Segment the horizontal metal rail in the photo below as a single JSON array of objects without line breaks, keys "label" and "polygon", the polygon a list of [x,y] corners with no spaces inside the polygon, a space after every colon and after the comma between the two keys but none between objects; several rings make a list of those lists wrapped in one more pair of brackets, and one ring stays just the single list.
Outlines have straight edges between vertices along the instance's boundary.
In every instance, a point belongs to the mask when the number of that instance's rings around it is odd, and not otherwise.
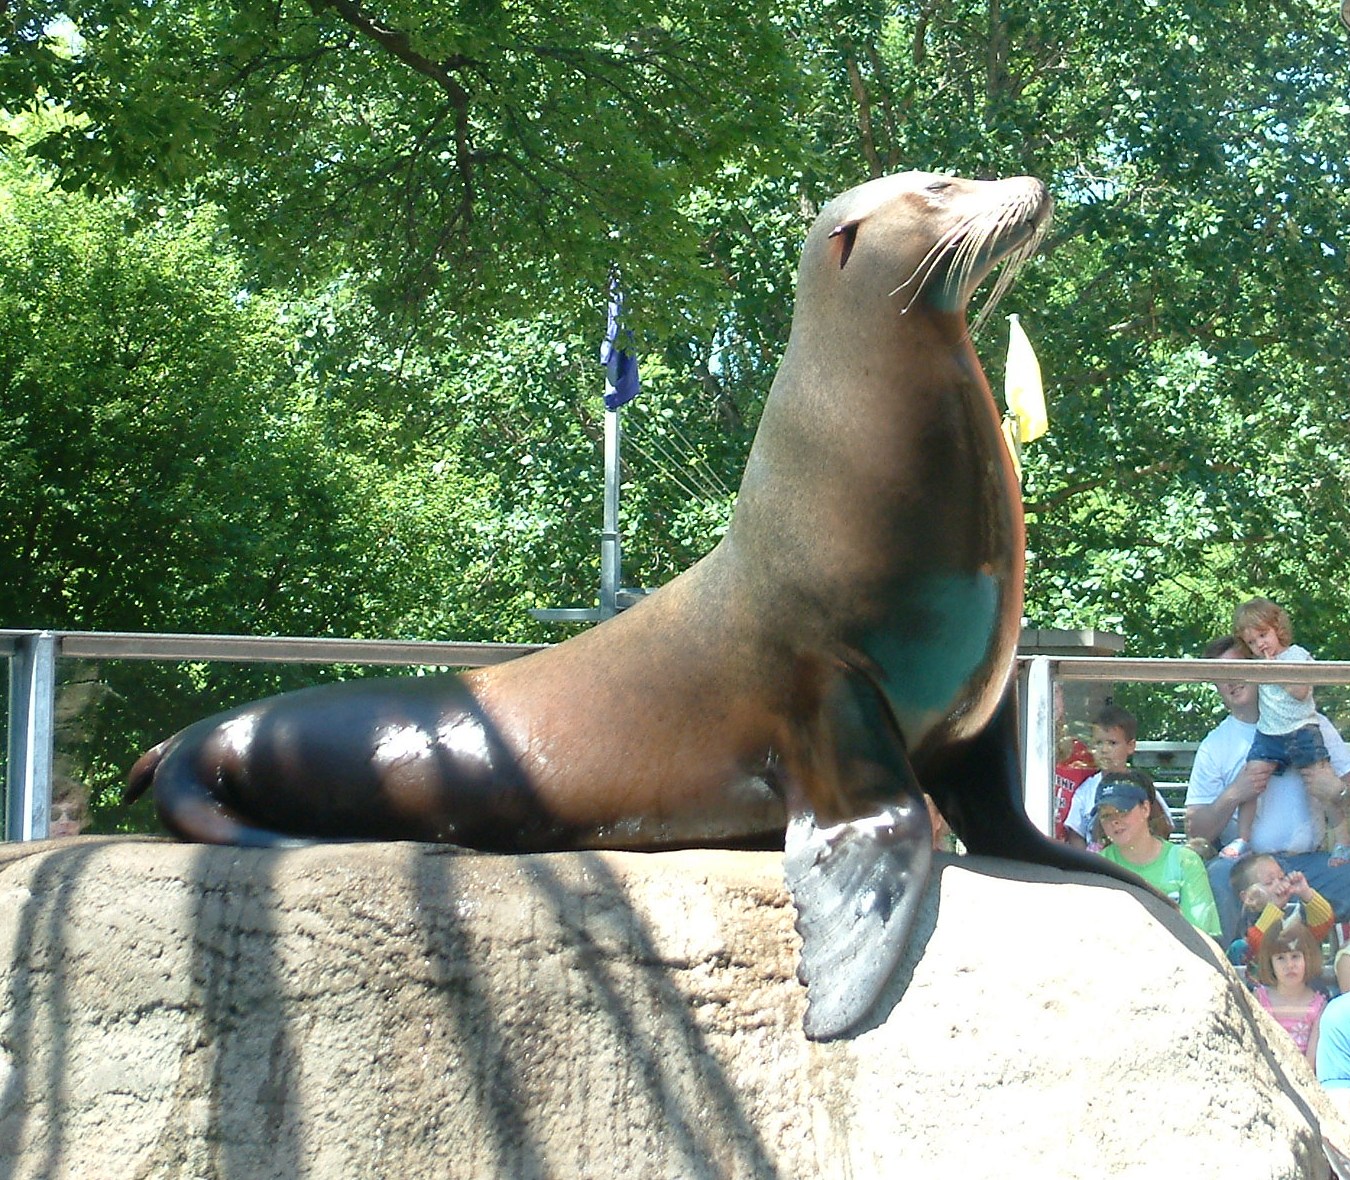
[{"label": "horizontal metal rail", "polygon": [[1271,660],[1145,658],[1064,656],[1060,657],[1031,657],[1050,661],[1058,679],[1081,681],[1119,681],[1161,683],[1237,682],[1250,683],[1350,684],[1350,661],[1321,661],[1294,664]]},{"label": "horizontal metal rail", "polygon": [[[460,668],[496,665],[549,646],[536,644],[63,631],[0,629],[0,656],[9,658],[9,736],[5,783],[5,839],[35,840],[47,836],[54,746],[55,669],[58,658],[227,662],[310,663]],[[1027,812],[1042,831],[1051,831],[1054,751],[1053,684],[1057,681],[1173,683],[1235,682],[1262,683],[1350,684],[1350,662],[1289,663],[1259,660],[1144,659],[1115,656],[1036,656],[1018,658],[1018,684],[1022,721],[1023,765]]]},{"label": "horizontal metal rail", "polygon": [[[293,663],[348,663],[382,665],[472,667],[498,664],[548,645],[532,644],[344,639],[304,637],[252,637],[225,635],[95,632],[48,632],[54,636],[60,657],[96,659],[144,659],[148,660]],[[0,631],[0,641],[20,639],[32,632]]]},{"label": "horizontal metal rail", "polygon": [[500,664],[548,645],[527,644],[377,640],[144,633],[4,630],[0,630],[0,657],[9,657],[8,744],[4,798],[4,839],[14,841],[41,839],[48,836],[55,734],[55,667],[58,658],[155,660],[177,662],[343,663],[365,665],[463,668]]}]

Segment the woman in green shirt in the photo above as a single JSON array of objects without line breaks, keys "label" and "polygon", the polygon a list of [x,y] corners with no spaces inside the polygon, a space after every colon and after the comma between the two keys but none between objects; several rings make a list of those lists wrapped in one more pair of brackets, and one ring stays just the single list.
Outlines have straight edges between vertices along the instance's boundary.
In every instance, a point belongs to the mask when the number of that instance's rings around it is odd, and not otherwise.
[{"label": "woman in green shirt", "polygon": [[1135,873],[1178,905],[1183,915],[1193,926],[1217,938],[1221,929],[1215,902],[1203,860],[1191,849],[1161,839],[1150,830],[1152,787],[1138,781],[1146,777],[1136,772],[1105,775],[1099,789],[1094,816],[1108,842],[1101,855]]}]

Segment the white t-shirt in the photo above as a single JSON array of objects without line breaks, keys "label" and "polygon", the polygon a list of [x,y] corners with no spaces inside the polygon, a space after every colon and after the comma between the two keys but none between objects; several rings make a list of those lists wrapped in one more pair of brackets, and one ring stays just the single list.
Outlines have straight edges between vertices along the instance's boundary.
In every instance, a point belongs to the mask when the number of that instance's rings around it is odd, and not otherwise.
[{"label": "white t-shirt", "polygon": [[[1099,771],[1083,782],[1075,792],[1065,820],[1065,826],[1080,835],[1087,843],[1092,844],[1091,820],[1102,778],[1102,772]],[[1155,789],[1155,796],[1159,804],[1166,812],[1166,803],[1160,792]]]},{"label": "white t-shirt", "polygon": [[[1296,770],[1290,769],[1272,777],[1259,805],[1251,842],[1254,851],[1300,853],[1318,849],[1323,826],[1320,815],[1313,812],[1305,784]],[[1229,716],[1201,742],[1194,760],[1185,803],[1187,807],[1211,804],[1239,776],[1246,762],[1257,725]],[[1350,750],[1327,718],[1315,714],[1335,774],[1342,775],[1350,771]],[[1237,837],[1236,813],[1215,843],[1219,848]]]},{"label": "white t-shirt", "polygon": [[[1271,735],[1282,735],[1291,733],[1313,721],[1317,715],[1313,691],[1301,700],[1292,694],[1282,684],[1259,684],[1258,689],[1259,715],[1257,725],[1260,732]],[[1313,662],[1313,658],[1307,650],[1297,645],[1292,645],[1273,658],[1287,662]]]}]

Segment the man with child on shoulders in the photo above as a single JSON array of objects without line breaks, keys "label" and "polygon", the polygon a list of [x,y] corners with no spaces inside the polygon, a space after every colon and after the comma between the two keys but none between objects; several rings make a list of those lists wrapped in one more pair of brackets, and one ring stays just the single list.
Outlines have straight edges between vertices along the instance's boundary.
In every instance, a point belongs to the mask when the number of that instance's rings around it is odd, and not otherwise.
[{"label": "man with child on shoulders", "polygon": [[[1248,761],[1259,711],[1257,684],[1233,680],[1214,685],[1230,714],[1199,745],[1185,796],[1187,832],[1191,840],[1205,840],[1218,849],[1237,837],[1239,807],[1250,800],[1261,799],[1250,841],[1252,852],[1273,854],[1286,873],[1302,872],[1310,886],[1329,901],[1339,921],[1350,920],[1350,866],[1332,867],[1321,845],[1322,829],[1315,800],[1343,801],[1350,797],[1350,750],[1330,722],[1318,712],[1316,719],[1331,762],[1326,772],[1308,782],[1293,767],[1272,775],[1268,763]],[[1208,862],[1208,870],[1222,925],[1224,946],[1238,935],[1242,911],[1228,880],[1235,861],[1218,855]],[[1226,635],[1210,642],[1201,654],[1208,659],[1245,659],[1250,655],[1240,639]]]}]

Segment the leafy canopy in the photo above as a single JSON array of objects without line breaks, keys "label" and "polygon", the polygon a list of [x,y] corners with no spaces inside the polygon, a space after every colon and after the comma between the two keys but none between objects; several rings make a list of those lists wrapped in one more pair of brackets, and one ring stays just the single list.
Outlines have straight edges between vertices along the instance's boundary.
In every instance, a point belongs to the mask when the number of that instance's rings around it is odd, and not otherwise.
[{"label": "leafy canopy", "polygon": [[586,306],[617,265],[658,305],[695,286],[707,291],[698,239],[681,203],[732,158],[774,156],[791,69],[773,11],[724,0],[672,5],[645,0],[619,5],[593,0],[429,5],[400,0],[369,6],[349,0],[261,2],[83,0],[75,3],[17,3],[0,38],[0,106],[16,113],[36,100],[69,116],[34,147],[37,155],[58,167],[62,185],[91,192],[177,193],[214,203],[268,281],[345,273],[406,327],[440,334],[445,317],[485,319]]}]

